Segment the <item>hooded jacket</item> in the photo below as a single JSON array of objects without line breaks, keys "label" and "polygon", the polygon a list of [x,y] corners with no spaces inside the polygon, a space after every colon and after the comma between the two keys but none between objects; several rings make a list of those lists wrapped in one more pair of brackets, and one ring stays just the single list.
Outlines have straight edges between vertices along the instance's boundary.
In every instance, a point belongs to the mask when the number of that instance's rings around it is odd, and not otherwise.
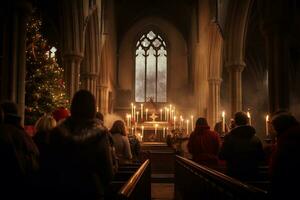
[{"label": "hooded jacket", "polygon": [[45,163],[44,169],[48,175],[49,184],[47,189],[52,188],[56,198],[60,198],[64,197],[68,199],[104,199],[104,191],[112,179],[113,175],[112,159],[111,155],[107,129],[101,126],[94,120],[87,120],[80,122],[72,120],[72,118],[69,118],[56,128],[50,133],[48,159],[50,163]]},{"label": "hooded jacket", "polygon": [[230,131],[224,138],[224,141],[219,154],[220,159],[226,160],[227,166],[227,174],[236,178],[248,180],[249,179],[255,179],[258,173],[258,168],[260,161],[264,161],[264,153],[262,144],[259,138],[255,134],[255,129],[251,126],[246,125],[242,126],[238,126]]}]

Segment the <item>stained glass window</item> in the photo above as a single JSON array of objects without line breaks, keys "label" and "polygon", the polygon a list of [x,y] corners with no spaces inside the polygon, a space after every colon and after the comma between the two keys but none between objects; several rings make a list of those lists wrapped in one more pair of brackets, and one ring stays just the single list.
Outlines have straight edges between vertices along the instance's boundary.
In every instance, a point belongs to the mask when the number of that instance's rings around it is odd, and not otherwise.
[{"label": "stained glass window", "polygon": [[145,102],[151,99],[155,102],[167,102],[167,55],[166,44],[162,37],[152,31],[147,32],[149,33],[143,35],[139,40],[136,45],[135,70],[135,102]]}]

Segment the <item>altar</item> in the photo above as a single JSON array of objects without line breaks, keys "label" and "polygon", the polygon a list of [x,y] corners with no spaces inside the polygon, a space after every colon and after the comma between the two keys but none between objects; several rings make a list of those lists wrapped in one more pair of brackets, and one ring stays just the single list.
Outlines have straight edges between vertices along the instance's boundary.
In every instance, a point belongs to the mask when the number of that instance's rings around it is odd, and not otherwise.
[{"label": "altar", "polygon": [[146,121],[148,122],[144,122],[140,127],[140,128],[143,133],[141,133],[142,135],[142,141],[145,142],[165,142],[169,130],[168,126],[168,122],[162,121]]}]

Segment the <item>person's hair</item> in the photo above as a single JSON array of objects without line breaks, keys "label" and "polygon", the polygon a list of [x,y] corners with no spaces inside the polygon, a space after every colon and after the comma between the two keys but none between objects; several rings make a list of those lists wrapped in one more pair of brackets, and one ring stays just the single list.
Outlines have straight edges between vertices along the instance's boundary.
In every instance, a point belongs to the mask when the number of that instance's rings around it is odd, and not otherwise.
[{"label": "person's hair", "polygon": [[13,102],[9,101],[5,101],[1,103],[1,107],[3,111],[4,117],[4,123],[11,124],[18,126],[20,126],[21,118],[18,114],[18,111],[17,104]]},{"label": "person's hair", "polygon": [[290,128],[294,126],[299,124],[295,117],[288,112],[284,111],[277,111],[279,112],[275,112],[271,120],[271,122],[274,128],[278,135],[282,134],[283,133]]},{"label": "person's hair", "polygon": [[208,123],[206,119],[207,118],[199,117],[196,122],[196,127],[195,125],[194,132],[197,134],[202,133],[204,129],[202,128],[209,128]]},{"label": "person's hair", "polygon": [[95,117],[96,109],[95,103],[95,99],[92,93],[87,90],[78,90],[80,91],[76,92],[72,100],[71,109],[71,117],[75,119],[91,119]]},{"label": "person's hair", "polygon": [[110,130],[111,134],[120,134],[126,136],[125,124],[124,123],[122,120],[116,120],[113,124],[112,128]]},{"label": "person's hair", "polygon": [[100,112],[96,112],[96,116],[95,117],[103,122],[104,120],[104,115]]},{"label": "person's hair", "polygon": [[49,115],[45,115],[41,117],[40,117],[35,124],[35,130],[38,132],[44,132],[49,131],[55,127],[56,127],[57,124],[55,119],[51,116]]},{"label": "person's hair", "polygon": [[249,123],[249,119],[246,113],[241,111],[236,113],[235,113],[234,117],[234,121],[237,126],[243,125],[247,125]]}]

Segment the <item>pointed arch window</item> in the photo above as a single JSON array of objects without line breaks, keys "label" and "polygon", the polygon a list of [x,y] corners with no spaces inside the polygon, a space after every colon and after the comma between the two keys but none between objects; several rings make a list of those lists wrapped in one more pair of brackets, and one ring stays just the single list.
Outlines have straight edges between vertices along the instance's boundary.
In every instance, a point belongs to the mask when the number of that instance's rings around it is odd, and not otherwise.
[{"label": "pointed arch window", "polygon": [[149,32],[143,35],[138,41],[136,45],[135,70],[135,102],[144,102],[149,101],[150,97],[154,102],[167,102],[167,55],[166,44],[162,37],[158,34],[153,31],[149,31]]}]

